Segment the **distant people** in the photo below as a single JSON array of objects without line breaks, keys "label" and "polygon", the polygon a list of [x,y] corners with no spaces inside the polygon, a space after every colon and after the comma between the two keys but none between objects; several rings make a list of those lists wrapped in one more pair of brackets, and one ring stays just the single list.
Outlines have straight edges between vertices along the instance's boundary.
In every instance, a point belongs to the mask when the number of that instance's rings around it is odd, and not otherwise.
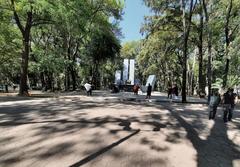
[{"label": "distant people", "polygon": [[178,97],[178,87],[175,83],[174,86],[172,88],[172,98],[177,99]]},{"label": "distant people", "polygon": [[228,89],[228,90],[223,96],[224,112],[224,116],[223,118],[224,122],[227,122],[232,120],[233,112],[235,104],[235,99],[236,97],[234,93],[233,94],[233,89]]},{"label": "distant people", "polygon": [[134,84],[133,91],[135,95],[138,95],[138,92],[140,87],[137,83],[135,86]]},{"label": "distant people", "polygon": [[8,84],[5,84],[5,89],[6,93],[10,92],[8,90]]},{"label": "distant people", "polygon": [[111,93],[119,93],[119,89],[115,84],[114,86],[113,84]]},{"label": "distant people", "polygon": [[214,119],[215,119],[216,111],[217,113],[217,108],[219,105],[221,101],[221,98],[219,93],[217,92],[219,91],[215,91],[211,97],[210,99],[209,108],[210,108],[209,115],[209,120]]},{"label": "distant people", "polygon": [[14,83],[13,86],[13,90],[15,91],[17,87]]},{"label": "distant people", "polygon": [[88,83],[85,83],[84,87],[85,87],[87,94],[87,96],[91,96],[92,94],[92,85]]},{"label": "distant people", "polygon": [[24,96],[31,96],[31,94],[29,90],[30,88],[26,83],[25,88],[23,92]]},{"label": "distant people", "polygon": [[168,86],[168,98],[171,99],[172,97],[172,85],[170,83]]},{"label": "distant people", "polygon": [[147,89],[147,94],[146,99],[150,99],[151,97],[152,87],[149,82]]}]

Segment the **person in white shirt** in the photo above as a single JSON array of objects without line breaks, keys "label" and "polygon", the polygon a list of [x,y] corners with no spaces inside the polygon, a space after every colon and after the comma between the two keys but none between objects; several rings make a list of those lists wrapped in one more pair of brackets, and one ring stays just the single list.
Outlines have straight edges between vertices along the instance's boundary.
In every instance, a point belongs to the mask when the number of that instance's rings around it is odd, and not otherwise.
[{"label": "person in white shirt", "polygon": [[88,83],[84,83],[86,84],[84,86],[87,92],[87,95],[90,96],[92,95],[92,85]]},{"label": "person in white shirt", "polygon": [[209,115],[209,120],[213,119],[214,120],[217,110],[218,107],[221,101],[221,98],[219,92],[218,94],[218,90],[215,90],[215,91],[211,97],[210,100],[209,106],[210,110]]}]

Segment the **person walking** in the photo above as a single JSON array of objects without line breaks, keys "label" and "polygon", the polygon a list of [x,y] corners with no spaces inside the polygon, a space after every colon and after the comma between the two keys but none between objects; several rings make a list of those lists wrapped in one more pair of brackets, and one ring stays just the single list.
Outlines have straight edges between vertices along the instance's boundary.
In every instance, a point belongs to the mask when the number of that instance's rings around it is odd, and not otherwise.
[{"label": "person walking", "polygon": [[218,94],[218,90],[214,92],[210,99],[209,108],[210,108],[209,115],[209,120],[214,119],[215,119],[216,111],[217,113],[217,108],[219,105],[221,101],[221,98],[219,92]]},{"label": "person walking", "polygon": [[151,97],[152,87],[149,82],[147,89],[147,94],[146,99],[150,99]]},{"label": "person walking", "polygon": [[87,94],[87,96],[91,96],[92,94],[92,85],[88,83],[85,83],[84,87],[85,87]]},{"label": "person walking", "polygon": [[223,119],[225,123],[232,120],[233,112],[235,104],[235,98],[236,98],[233,92],[233,89],[230,88],[223,96],[224,113]]},{"label": "person walking", "polygon": [[135,84],[133,88],[134,95],[138,95],[138,93],[140,86],[137,84]]},{"label": "person walking", "polygon": [[168,99],[172,99],[172,87],[170,83],[168,86]]},{"label": "person walking", "polygon": [[172,89],[172,98],[174,99],[178,99],[178,88],[176,84],[175,83]]}]

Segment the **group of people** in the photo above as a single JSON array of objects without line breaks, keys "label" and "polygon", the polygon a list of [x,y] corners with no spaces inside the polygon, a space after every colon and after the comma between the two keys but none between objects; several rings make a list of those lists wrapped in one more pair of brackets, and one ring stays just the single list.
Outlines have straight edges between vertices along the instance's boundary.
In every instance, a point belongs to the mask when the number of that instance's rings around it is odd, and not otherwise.
[{"label": "group of people", "polygon": [[[146,99],[150,99],[151,97],[152,87],[150,83],[148,83],[147,90],[147,92]],[[134,95],[138,95],[138,90],[139,92],[140,87],[137,83],[136,85],[134,85],[133,89]]]},{"label": "group of people", "polygon": [[210,99],[209,105],[210,109],[209,115],[209,119],[214,119],[217,112],[218,105],[219,106],[222,102],[224,110],[223,119],[225,123],[232,120],[233,112],[235,105],[235,100],[237,95],[235,94],[233,89],[231,88],[229,89],[228,89],[226,93],[225,92],[221,98],[221,96],[218,91],[219,90],[215,90],[212,95]]},{"label": "group of people", "polygon": [[[228,89],[226,93],[225,93],[221,96],[218,91],[218,90],[213,91],[213,93],[210,99],[209,106],[210,110],[209,115],[209,119],[215,119],[216,113],[217,113],[217,109],[220,104],[223,104],[224,111],[223,118],[224,122],[227,122],[232,120],[233,112],[235,105],[235,100],[237,95],[235,94],[233,89],[231,88],[229,89]],[[174,86],[169,86],[168,91],[168,98],[172,99],[176,99],[178,96],[178,88],[176,84],[172,85]],[[90,83],[86,83],[84,86],[86,90],[88,96],[91,96],[92,94],[92,86]],[[152,87],[150,83],[149,83],[147,87],[147,92],[146,99],[150,99],[151,97]],[[139,92],[140,87],[137,83],[133,88],[133,91],[135,95],[138,95],[138,90]],[[112,89],[117,92],[120,90],[118,90]]]}]

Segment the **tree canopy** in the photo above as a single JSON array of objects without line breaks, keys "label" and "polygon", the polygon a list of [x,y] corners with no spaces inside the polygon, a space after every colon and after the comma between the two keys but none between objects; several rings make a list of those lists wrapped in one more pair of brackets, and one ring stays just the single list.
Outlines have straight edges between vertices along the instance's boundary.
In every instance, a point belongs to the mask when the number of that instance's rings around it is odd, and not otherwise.
[{"label": "tree canopy", "polygon": [[108,63],[108,60],[114,64],[113,58],[120,53],[119,29],[118,23],[121,19],[124,0],[86,0],[82,1],[74,0],[73,1],[59,0],[54,1],[48,0],[0,0],[1,25],[0,43],[2,44],[0,60],[4,65],[0,67],[1,75],[1,82],[20,83],[20,89],[19,94],[24,94],[27,90],[29,84],[36,87],[40,87],[53,90],[57,84],[57,89],[74,90],[85,79],[91,74],[94,79],[94,70],[90,63],[95,63],[96,59],[100,65]]}]

